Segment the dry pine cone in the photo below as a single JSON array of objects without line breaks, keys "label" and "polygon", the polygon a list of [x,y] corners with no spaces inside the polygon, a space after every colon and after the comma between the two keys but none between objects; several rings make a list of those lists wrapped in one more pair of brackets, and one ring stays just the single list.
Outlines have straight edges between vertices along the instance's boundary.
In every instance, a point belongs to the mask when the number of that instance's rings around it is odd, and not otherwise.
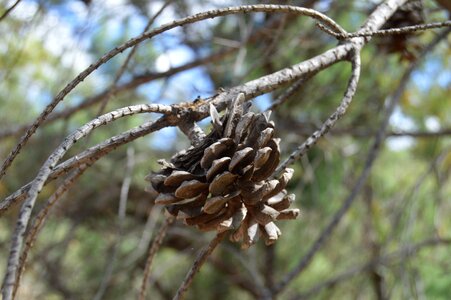
[{"label": "dry pine cone", "polygon": [[[407,33],[405,34],[390,35],[379,39],[378,47],[388,53],[399,53],[401,59],[412,61],[416,60],[416,54],[421,47],[416,35],[412,33]],[[423,24],[425,20],[423,4],[422,0],[409,0],[396,11],[387,21],[382,29],[400,28],[401,27]]]},{"label": "dry pine cone", "polygon": [[288,209],[296,197],[292,194],[287,194],[285,188],[293,173],[293,169],[285,169],[277,180],[271,178],[279,162],[280,156],[279,139],[274,138],[274,123],[269,120],[269,113],[254,113],[249,111],[250,103],[244,103],[244,94],[241,93],[231,104],[221,119],[214,106],[210,106],[213,129],[199,145],[193,146],[173,156],[171,162],[159,161],[163,166],[159,172],[149,174],[145,179],[151,182],[150,191],[158,194],[155,203],[165,205],[168,212],[183,220],[185,224],[196,227],[203,231],[234,231],[229,238],[234,242],[242,241],[242,247],[247,248],[263,236],[267,245],[274,243],[282,233],[275,224],[275,220],[295,219],[299,214],[299,209]]}]

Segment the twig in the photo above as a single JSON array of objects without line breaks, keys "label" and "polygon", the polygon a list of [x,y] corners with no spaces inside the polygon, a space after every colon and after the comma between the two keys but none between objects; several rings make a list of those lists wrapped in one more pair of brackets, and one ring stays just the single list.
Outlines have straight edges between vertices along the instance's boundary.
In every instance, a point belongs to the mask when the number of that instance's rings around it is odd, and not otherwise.
[{"label": "twig", "polygon": [[160,228],[150,248],[148,253],[141,286],[138,299],[140,300],[144,300],[146,296],[148,281],[150,273],[151,266],[155,255],[159,249],[162,243],[167,231],[172,224],[175,220],[175,216],[170,216],[165,219],[164,224]]},{"label": "twig", "polygon": [[[415,61],[417,62],[411,64],[402,77],[400,83],[397,88],[391,96],[387,98],[387,104],[382,122],[375,138],[375,140],[368,154],[362,171],[350,193],[332,219],[297,265],[294,269],[285,276],[278,284],[275,289],[276,292],[280,292],[309,265],[316,254],[336,228],[338,224],[351,206],[359,193],[365,182],[379,153],[382,144],[385,137],[385,132],[388,125],[391,114],[392,114],[404,91],[410,78],[411,73],[418,64],[419,60]],[[447,35],[444,32],[435,38],[423,51],[421,57],[423,57],[442,39]]]},{"label": "twig", "polygon": [[[90,148],[58,165],[53,169],[49,176],[49,180],[53,180],[67,173],[92,159],[96,160],[106,155],[118,147],[145,135],[171,125],[171,122],[165,117],[163,117],[154,122],[148,122],[134,128],[118,135],[114,136],[103,142]],[[31,182],[30,182],[0,202],[0,215],[7,211],[11,206],[18,202],[23,201],[31,186]]]},{"label": "twig", "polygon": [[424,31],[430,29],[446,27],[451,27],[451,21],[445,21],[443,22],[439,22],[424,24],[394,28],[373,31],[365,32],[360,31],[355,33],[341,34],[329,29],[322,24],[316,24],[319,28],[339,39],[347,39],[357,37],[364,37],[383,36],[412,33],[420,31]]},{"label": "twig", "polygon": [[0,170],[0,179],[5,175],[6,171],[25,144],[47,117],[62,100],[80,83],[99,67],[123,51],[157,35],[176,27],[194,23],[207,19],[233,14],[255,12],[280,12],[291,13],[308,16],[324,23],[338,32],[346,35],[346,31],[343,29],[331,19],[325,15],[312,9],[293,6],[273,5],[250,5],[248,6],[241,6],[224,8],[200,13],[181,19],[169,23],[161,26],[149,32],[144,33],[137,37],[129,40],[123,44],[115,48],[103,56],[97,61],[84,70],[61,91],[44,110],[27,131],[7,157]]},{"label": "twig", "polygon": [[0,22],[7,17],[12,10],[18,5],[21,0],[16,0],[16,2],[9,7],[0,17]]},{"label": "twig", "polygon": [[149,211],[146,223],[142,230],[142,234],[140,240],[138,244],[134,250],[123,262],[123,266],[131,266],[146,253],[149,248],[153,233],[157,223],[158,217],[163,214],[162,212],[164,208],[160,207],[152,206]]},{"label": "twig", "polygon": [[259,284],[254,281],[252,277],[245,277],[239,272],[237,270],[235,265],[224,261],[224,259],[218,259],[214,257],[210,257],[210,264],[218,270],[216,271],[222,272],[226,277],[228,281],[245,291],[251,294],[255,299],[259,299],[261,295],[261,289]]},{"label": "twig", "polygon": [[302,86],[316,74],[316,72],[313,72],[309,74],[300,78],[294,83],[286,89],[286,91],[279,96],[274,100],[272,104],[267,110],[273,110],[277,108],[287,101],[290,97],[294,95]]},{"label": "twig", "polygon": [[188,116],[187,115],[186,119],[182,117],[182,119],[181,123],[180,121],[178,126],[183,133],[188,137],[191,142],[193,146],[199,145],[203,141],[206,136],[206,135],[203,131],[197,124],[197,123]]},{"label": "twig", "polygon": [[264,277],[265,281],[265,284],[269,291],[272,291],[274,284],[275,263],[276,257],[276,244],[272,244],[272,245],[267,246],[264,248],[265,262],[263,272]]},{"label": "twig", "polygon": [[[272,91],[285,84],[295,81],[301,77],[324,69],[346,58],[355,46],[361,46],[366,41],[362,38],[358,38],[327,51],[310,59],[268,75],[259,78],[238,86],[209,98],[205,105],[197,107],[197,121],[208,116],[208,105],[211,103],[217,106],[218,110],[224,109],[228,102],[232,100],[238,93],[243,92],[248,100],[252,98]],[[122,134],[114,137],[97,146],[100,148],[91,148],[82,153],[88,156],[95,156],[100,150],[109,152],[119,146],[155,130],[171,125],[176,125],[176,122],[164,118],[157,121],[155,124],[147,123]],[[386,19],[394,12],[394,8],[404,3],[406,1],[396,0],[391,0],[382,4],[369,18],[361,30],[373,30],[383,25]],[[8,208],[15,202],[23,199],[23,193],[30,188],[25,186],[0,203],[0,214]],[[76,157],[70,161],[69,168],[78,164],[78,158]],[[67,171],[67,165],[62,165],[61,174]]]},{"label": "twig", "polygon": [[346,91],[342,100],[340,104],[335,111],[323,124],[320,129],[316,131],[302,144],[276,169],[275,174],[280,174],[283,170],[301,157],[309,150],[311,146],[315,145],[319,138],[320,138],[326,134],[346,112],[350,104],[357,89],[357,85],[359,80],[360,72],[360,52],[356,48],[352,55],[352,69],[351,76],[348,83]]},{"label": "twig", "polygon": [[[114,92],[107,89],[93,96],[86,99],[77,105],[66,109],[60,112],[54,112],[47,118],[43,124],[48,124],[56,120],[63,118],[67,118],[79,111],[101,102],[110,92],[112,97],[113,96],[125,91],[135,88],[142,84],[147,83],[154,80],[166,78],[187,70],[197,67],[201,65],[210,64],[220,60],[229,55],[237,51],[241,46],[237,48],[229,48],[214,53],[202,58],[200,58],[180,66],[171,68],[167,71],[156,73],[148,72],[134,76],[131,80],[115,88]],[[17,127],[4,129],[0,131],[0,139],[6,138],[12,136],[18,135],[33,124],[25,124]],[[266,32],[274,23],[277,27],[277,22],[271,22],[270,26],[261,28],[246,41],[248,44],[260,40]]]},{"label": "twig", "polygon": [[67,137],[63,142],[49,157],[43,165],[35,178],[31,183],[30,187],[27,193],[25,201],[20,210],[12,240],[10,253],[8,261],[7,269],[3,284],[3,295],[4,299],[12,299],[13,288],[19,262],[19,257],[23,243],[24,236],[36,199],[44,184],[56,164],[73,145],[80,139],[84,137],[99,126],[104,125],[123,117],[139,113],[151,112],[168,113],[172,113],[172,107],[159,104],[146,105],[137,105],[125,107],[103,115],[89,122]]},{"label": "twig", "polygon": [[[260,56],[259,60],[256,60],[252,65],[247,68],[246,72],[237,78],[239,82],[248,76],[258,67],[267,62],[270,63],[270,56],[272,56],[276,50],[276,46],[280,43],[280,39],[279,39],[283,32],[283,28],[286,26],[288,16],[284,15],[280,23],[279,23],[275,33],[270,36],[270,40],[265,42],[265,48],[263,52]],[[246,42],[242,44],[247,44],[247,42],[251,37],[247,34],[244,39]],[[242,49],[240,46],[240,51]],[[244,55],[241,57],[244,58]],[[236,62],[235,65],[236,67]]]},{"label": "twig", "polygon": [[227,233],[227,231],[216,234],[218,235],[211,241],[207,247],[200,252],[189,271],[186,275],[184,280],[180,286],[176,294],[172,300],[180,300],[184,298],[185,293],[191,284],[196,274],[200,269],[207,259],[222,240],[223,240]]},{"label": "twig", "polygon": [[401,208],[393,213],[394,216],[389,219],[393,220],[392,225],[391,233],[386,239],[385,243],[389,243],[394,240],[401,229],[404,219],[409,214],[405,212],[411,209],[411,199],[417,195],[419,189],[425,182],[436,167],[442,165],[444,159],[447,157],[451,150],[451,146],[448,146],[435,157],[431,162],[426,170],[421,173],[419,177],[415,180],[414,184],[405,192],[401,199],[396,201],[399,208]]}]

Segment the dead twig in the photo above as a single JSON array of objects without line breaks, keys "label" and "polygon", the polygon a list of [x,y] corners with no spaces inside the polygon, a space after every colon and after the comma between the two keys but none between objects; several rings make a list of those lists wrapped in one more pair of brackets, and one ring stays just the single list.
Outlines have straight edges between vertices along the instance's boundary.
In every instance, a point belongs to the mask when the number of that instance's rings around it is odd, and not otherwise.
[{"label": "dead twig", "polygon": [[[334,216],[313,244],[294,269],[287,274],[277,285],[275,289],[277,293],[284,289],[288,284],[309,266],[313,258],[336,228],[339,223],[354,202],[365,182],[379,153],[385,137],[385,133],[391,116],[405,89],[413,71],[418,64],[419,60],[411,64],[402,76],[400,83],[397,88],[391,96],[387,97],[387,104],[380,127],[378,131],[373,144],[368,154],[362,171],[350,193]],[[421,57],[423,57],[447,35],[444,32],[435,38],[423,51]]]},{"label": "dead twig", "polygon": [[49,157],[43,165],[35,178],[32,182],[26,195],[25,201],[20,210],[12,240],[10,253],[8,261],[7,269],[3,284],[3,295],[4,299],[12,299],[14,287],[17,284],[16,279],[18,270],[20,254],[21,252],[26,229],[37,197],[48,177],[56,164],[63,156],[77,141],[86,136],[92,131],[100,126],[107,124],[123,117],[139,113],[151,112],[168,113],[172,113],[172,108],[168,106],[158,104],[146,105],[139,105],[131,106],[119,109],[101,116],[84,125],[66,138],[63,142]]},{"label": "dead twig", "polygon": [[349,80],[345,94],[340,104],[335,111],[323,124],[320,129],[316,131],[302,144],[293,152],[290,155],[275,171],[276,176],[286,168],[305,154],[309,150],[311,146],[315,145],[318,140],[327,133],[346,112],[350,104],[357,89],[357,85],[359,80],[361,67],[360,62],[360,53],[358,49],[356,49],[352,55],[352,69],[351,76]]},{"label": "dead twig", "polygon": [[48,200],[44,206],[37,215],[34,219],[33,224],[28,232],[25,243],[24,249],[20,257],[18,271],[16,277],[16,285],[14,286],[13,297],[14,298],[18,290],[21,276],[25,268],[27,258],[29,252],[33,246],[36,240],[37,236],[41,230],[44,224],[51,209],[61,197],[65,194],[84,172],[90,165],[88,164],[83,164],[75,171],[62,183]]},{"label": "dead twig", "polygon": [[172,300],[182,300],[185,294],[192,282],[196,274],[200,269],[214,250],[222,240],[223,240],[227,233],[227,231],[223,231],[225,232],[218,233],[215,238],[211,241],[207,247],[201,251],[195,260],[191,268],[186,275],[176,294]]},{"label": "dead twig", "polygon": [[140,300],[144,300],[146,296],[148,282],[149,282],[150,271],[154,256],[160,248],[169,227],[173,224],[175,220],[175,216],[170,216],[165,219],[164,224],[160,228],[153,241],[148,253],[142,281],[140,290],[138,298]]}]

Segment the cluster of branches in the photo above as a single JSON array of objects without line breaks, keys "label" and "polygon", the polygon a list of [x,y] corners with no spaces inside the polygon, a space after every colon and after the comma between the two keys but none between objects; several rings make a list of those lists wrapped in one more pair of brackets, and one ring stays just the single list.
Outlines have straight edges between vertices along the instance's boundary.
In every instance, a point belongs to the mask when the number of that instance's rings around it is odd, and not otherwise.
[{"label": "cluster of branches", "polygon": [[[248,102],[260,95],[279,90],[286,90],[273,104],[271,108],[276,109],[307,81],[320,72],[339,62],[346,61],[351,64],[352,70],[344,95],[334,110],[318,129],[308,133],[308,138],[292,152],[278,168],[277,173],[301,158],[322,137],[329,132],[346,112],[357,89],[361,68],[360,53],[372,36],[404,34],[433,28],[446,27],[422,52],[421,58],[449,34],[451,23],[450,21],[401,28],[380,30],[391,16],[407,0],[386,0],[375,9],[358,31],[350,34],[332,19],[314,9],[285,5],[255,5],[231,7],[199,13],[149,30],[153,22],[169,3],[165,4],[149,21],[143,33],[108,52],[82,72],[61,90],[33,123],[11,130],[0,132],[0,139],[26,131],[3,163],[0,172],[0,179],[7,174],[9,168],[32,136],[42,125],[67,117],[94,104],[101,103],[98,117],[82,126],[64,139],[42,165],[34,179],[0,202],[0,216],[15,205],[21,205],[12,239],[2,290],[4,300],[13,299],[19,287],[19,282],[25,266],[28,254],[53,205],[70,189],[87,168],[118,147],[130,143],[138,138],[170,126],[178,126],[194,143],[200,128],[195,124],[208,116],[209,106],[214,105],[220,111],[241,92]],[[283,13],[309,17],[317,20],[319,29],[339,40],[339,45],[310,59],[234,87],[221,90],[216,94],[204,99],[198,99],[192,103],[182,103],[171,105],[147,104],[128,106],[101,115],[112,95],[137,87],[145,82],[170,76],[177,73],[209,62],[213,62],[233,53],[236,49],[222,51],[165,72],[139,75],[122,85],[118,83],[139,44],[171,29],[209,19],[228,15],[254,12]],[[351,190],[339,209],[306,253],[286,276],[276,283],[255,287],[250,287],[251,293],[259,297],[270,299],[280,293],[298,276],[305,270],[348,211],[363,188],[387,134],[388,121],[401,97],[412,72],[418,65],[418,60],[410,64],[404,74],[397,89],[387,97],[385,110],[378,129],[371,133],[373,141],[362,170]],[[109,88],[71,108],[55,113],[54,108],[84,80],[102,65],[129,48],[132,49]],[[164,115],[155,121],[148,122],[112,137],[64,161],[59,162],[72,146],[101,126],[109,124],[119,119],[142,113],[155,113]],[[180,299],[184,296],[197,272],[226,234],[222,233],[216,236],[195,260],[176,294],[174,299]],[[174,219],[170,216],[161,227],[150,247],[139,296],[141,300],[145,298],[152,261]],[[388,261],[393,255],[378,257],[353,271],[337,276],[296,298],[303,298],[327,286]],[[66,177],[32,221],[31,217],[37,197],[43,188],[53,180]],[[122,187],[120,215],[124,216],[128,188],[131,175],[127,175]],[[435,239],[412,246],[415,250],[432,244],[449,243],[449,239]],[[399,253],[410,253],[414,250],[400,249]],[[259,32],[247,40],[258,39]],[[272,250],[267,248],[269,258]]]}]

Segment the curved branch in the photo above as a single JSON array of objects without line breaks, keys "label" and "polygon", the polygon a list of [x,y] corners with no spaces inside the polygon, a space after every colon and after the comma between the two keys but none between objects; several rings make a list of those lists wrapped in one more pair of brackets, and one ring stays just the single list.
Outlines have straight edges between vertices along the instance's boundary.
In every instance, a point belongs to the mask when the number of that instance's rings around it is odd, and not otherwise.
[{"label": "curved branch", "polygon": [[[48,124],[59,119],[67,118],[81,110],[94,105],[100,102],[111,93],[111,96],[133,89],[143,84],[159,79],[167,78],[184,71],[200,66],[216,62],[237,51],[239,48],[232,47],[227,49],[221,50],[204,57],[197,59],[177,67],[173,67],[166,71],[157,73],[151,72],[146,72],[135,76],[127,82],[118,86],[112,91],[108,88],[96,95],[87,98],[79,104],[72,107],[67,108],[63,111],[59,112],[53,112],[42,124]],[[27,130],[32,124],[24,124],[15,128],[11,128],[0,130],[0,139],[6,138],[11,136],[15,136]],[[252,43],[260,40],[265,37],[265,32],[278,23],[279,22],[271,22],[268,27],[264,27],[256,31],[246,42],[246,44]]]},{"label": "curved branch", "polygon": [[30,251],[34,244],[37,236],[45,223],[47,217],[50,210],[54,205],[71,187],[90,165],[91,164],[85,164],[81,166],[72,174],[61,184],[47,201],[43,208],[39,211],[38,215],[34,219],[33,224],[30,229],[27,235],[25,243],[24,249],[20,257],[18,270],[16,276],[13,293],[13,299],[16,294],[19,287],[20,281],[21,276],[24,270],[29,251]]},{"label": "curved branch", "polygon": [[70,148],[79,140],[87,135],[92,131],[100,126],[104,125],[123,117],[139,113],[156,112],[169,114],[173,111],[172,107],[159,104],[148,104],[125,107],[103,115],[89,122],[67,137],[63,142],[49,157],[43,165],[35,178],[31,183],[30,187],[26,195],[25,201],[20,210],[15,230],[12,239],[11,248],[6,273],[3,284],[3,295],[4,299],[12,299],[12,294],[19,263],[19,257],[23,243],[25,233],[36,199],[44,184],[56,164]]},{"label": "curved branch", "polygon": [[191,268],[186,275],[184,280],[180,286],[176,294],[173,299],[175,300],[179,300],[183,299],[185,293],[191,284],[196,274],[200,269],[214,250],[222,240],[223,240],[227,233],[227,231],[216,234],[218,235],[211,241],[207,247],[200,252],[193,264]]},{"label": "curved branch", "polygon": [[[347,212],[354,202],[367,179],[378,155],[385,138],[385,134],[390,118],[406,87],[412,72],[418,66],[419,60],[411,64],[402,76],[400,83],[396,90],[386,99],[387,105],[378,131],[373,144],[367,156],[363,169],[354,186],[340,208],[335,214],[316,240],[299,262],[296,267],[285,276],[278,284],[275,289],[276,293],[282,290],[296,277],[309,266],[313,258],[336,228],[343,217]],[[448,29],[435,38],[422,52],[421,57],[423,57],[447,35]]]},{"label": "curved branch", "polygon": [[[55,179],[86,163],[92,159],[98,160],[100,158],[106,155],[118,147],[150,133],[161,129],[168,126],[172,125],[168,118],[163,117],[154,122],[148,122],[120,134],[112,137],[101,143],[91,147],[79,154],[61,163],[54,168],[50,174],[46,184]],[[0,215],[7,211],[14,204],[23,200],[28,192],[31,185],[31,181],[6,198],[0,203]]]},{"label": "curved branch", "polygon": [[352,55],[351,62],[352,60],[352,69],[351,76],[349,80],[345,94],[340,104],[335,111],[323,124],[320,129],[316,131],[302,144],[277,168],[275,172],[275,176],[301,157],[309,150],[311,146],[315,145],[319,138],[320,138],[329,132],[329,131],[336,123],[346,112],[350,104],[357,89],[357,85],[359,80],[361,67],[360,58],[360,53],[359,49],[355,49]]},{"label": "curved branch", "polygon": [[175,220],[175,216],[170,216],[165,219],[164,224],[160,228],[160,229],[155,237],[153,242],[149,250],[144,271],[142,282],[138,299],[143,300],[146,298],[146,292],[149,279],[150,271],[154,256],[160,248],[167,231],[172,224]]},{"label": "curved branch", "polygon": [[0,170],[0,179],[5,175],[6,171],[25,144],[47,117],[62,100],[80,83],[99,67],[123,51],[157,35],[174,28],[185,25],[190,24],[211,18],[233,14],[255,12],[279,12],[292,13],[311,17],[325,24],[329,27],[342,34],[346,34],[346,31],[343,29],[331,19],[325,15],[312,9],[293,6],[273,5],[251,5],[245,6],[230,7],[199,13],[161,26],[149,32],[144,33],[137,37],[129,40],[123,44],[113,49],[83,71],[62,90],[44,110],[22,137],[18,143],[5,160]]},{"label": "curved branch", "polygon": [[361,31],[354,33],[349,33],[344,35],[337,33],[321,24],[316,25],[329,34],[339,39],[347,39],[357,37],[364,37],[383,36],[403,34],[407,34],[425,30],[432,29],[447,27],[451,27],[451,21],[446,21],[442,22],[438,22],[409,26],[379,30],[371,31]]}]

